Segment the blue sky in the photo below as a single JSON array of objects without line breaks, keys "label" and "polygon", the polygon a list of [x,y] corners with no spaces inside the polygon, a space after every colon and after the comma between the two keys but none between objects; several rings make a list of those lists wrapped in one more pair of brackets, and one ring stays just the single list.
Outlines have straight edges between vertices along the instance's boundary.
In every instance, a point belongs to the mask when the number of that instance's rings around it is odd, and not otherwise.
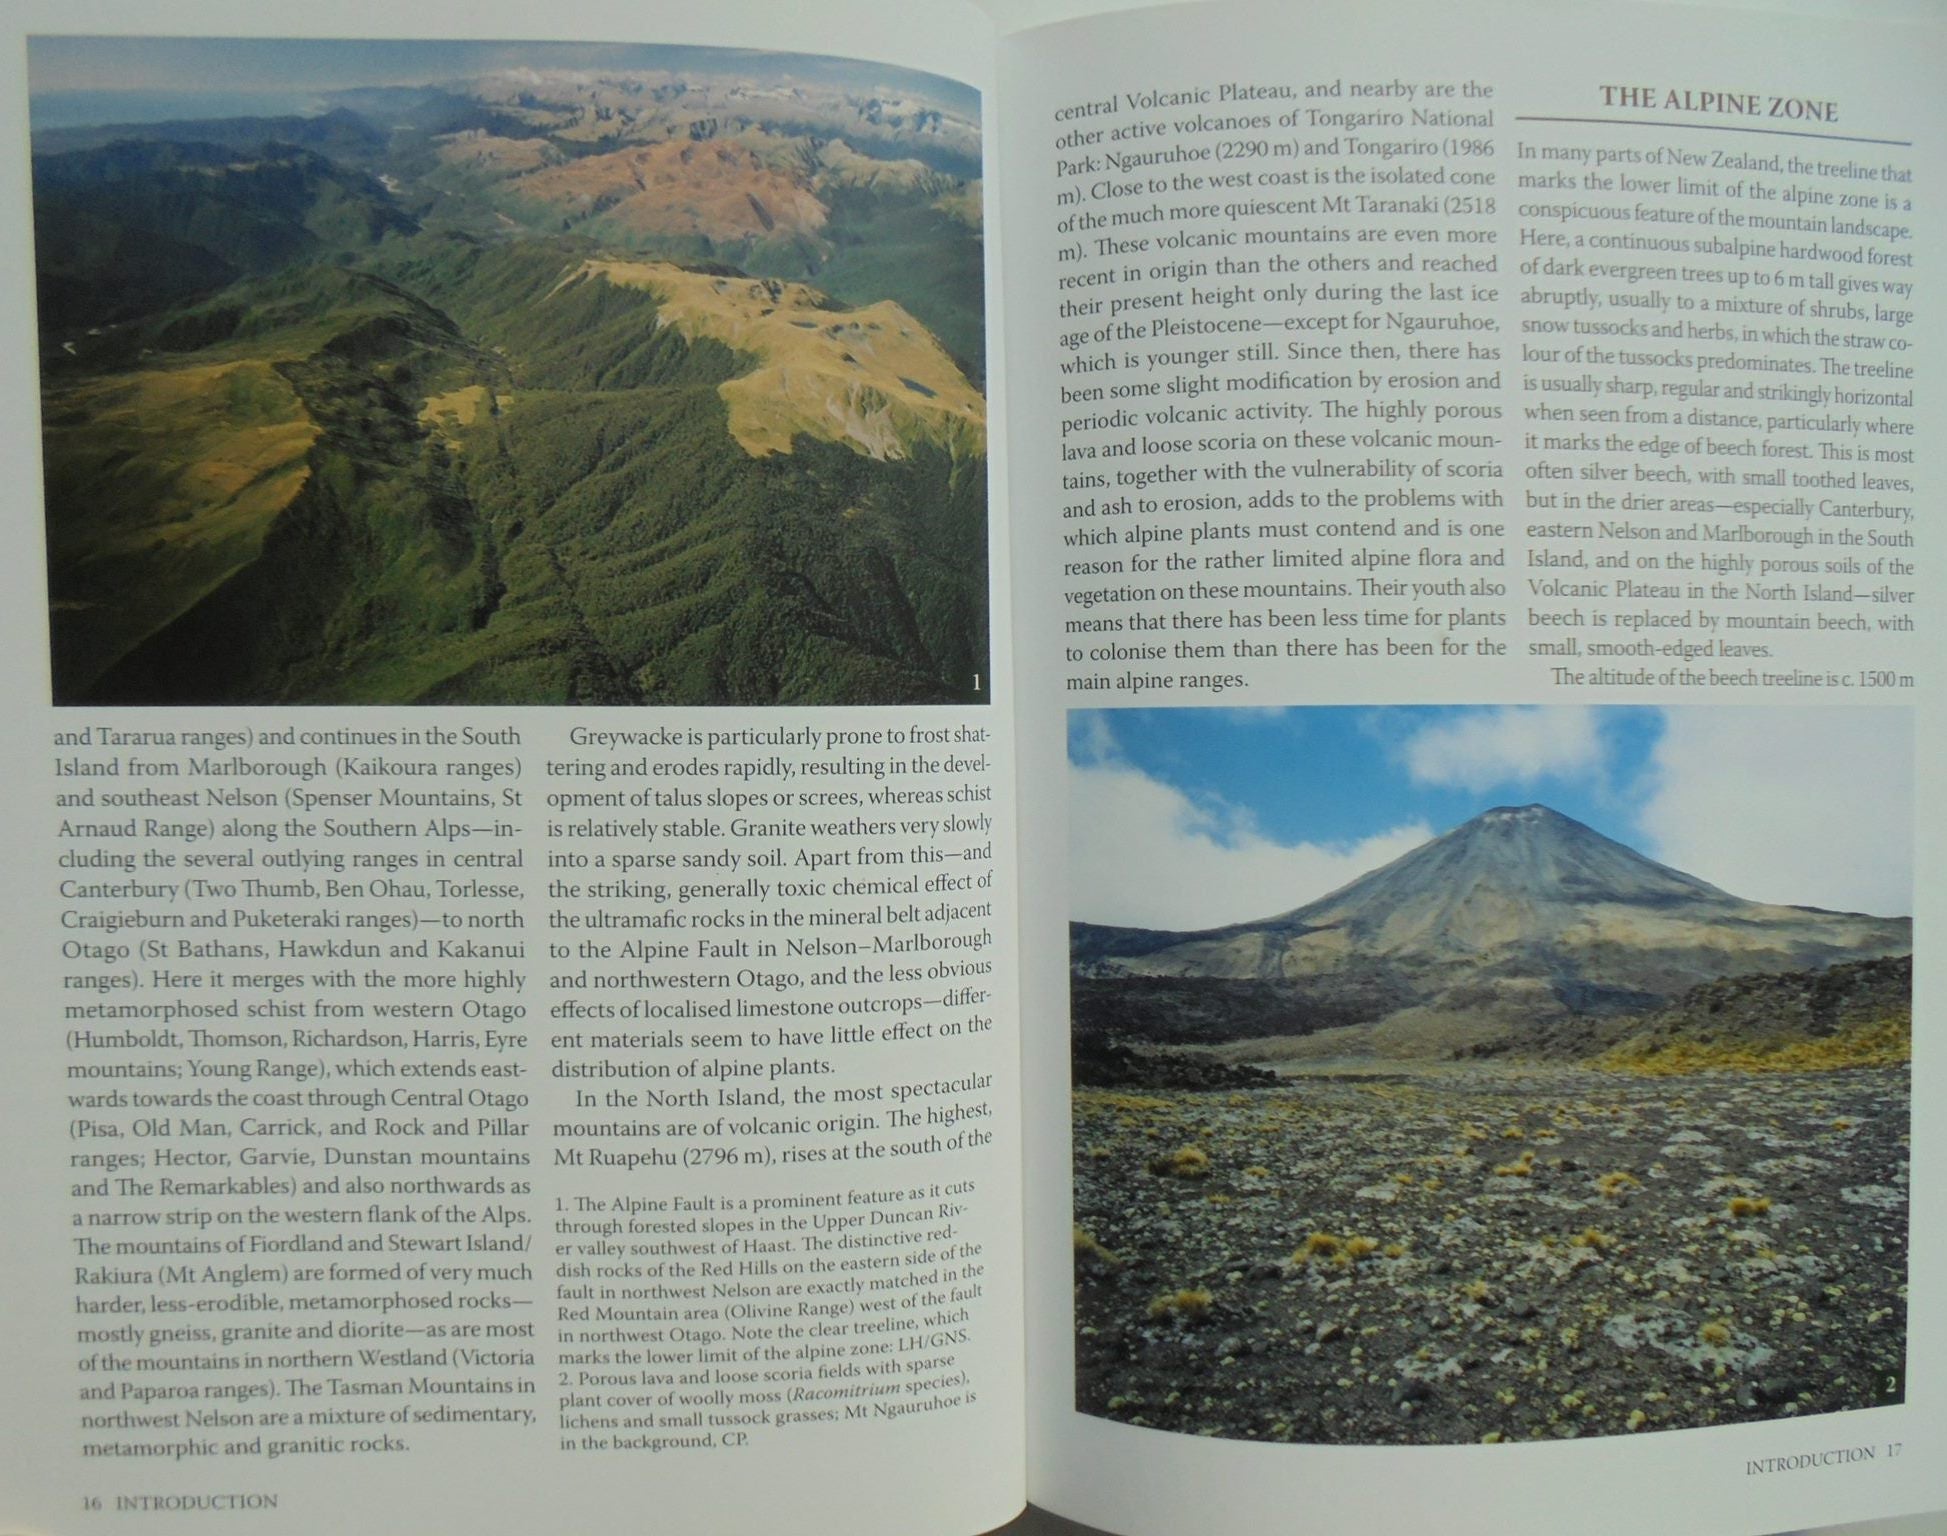
[{"label": "blue sky", "polygon": [[1070,717],[1071,906],[1078,919],[1192,928],[1271,915],[1300,905],[1496,805],[1541,802],[1633,848],[1747,898],[1901,915],[1911,912],[1912,722],[1904,709],[1536,706],[1530,707],[1208,709],[1075,711]]},{"label": "blue sky", "polygon": [[919,72],[843,58],[650,45],[467,41],[257,39],[246,38],[33,37],[28,40],[30,99],[36,128],[116,121],[154,121],[173,116],[318,110],[323,93],[357,87],[430,84],[513,69],[680,70],[907,92],[976,118],[979,98],[969,87]]}]

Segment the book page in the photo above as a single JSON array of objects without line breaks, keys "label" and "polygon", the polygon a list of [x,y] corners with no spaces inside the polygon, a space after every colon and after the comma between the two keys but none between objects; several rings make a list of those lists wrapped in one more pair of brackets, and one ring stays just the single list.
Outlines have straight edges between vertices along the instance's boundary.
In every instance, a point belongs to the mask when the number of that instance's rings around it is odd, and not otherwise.
[{"label": "book page", "polygon": [[1925,617],[1938,594],[1922,511],[1939,485],[1938,29],[1827,24],[1679,8],[1369,7],[1345,14],[1202,5],[1043,28],[1004,43],[1005,189],[1020,250],[1010,311],[1023,426],[1014,443],[1024,782],[1066,786],[1025,806],[1027,1015],[1029,1166],[1071,1169],[1030,1192],[1031,1497],[1061,1514],[1129,1533],[1339,1522],[1453,1529],[1773,1530],[1939,1506],[1941,1319],[1927,1308],[1941,1262],[1927,1103],[1942,1070],[1911,1022],[1939,1004],[1923,958],[1942,832],[1915,771],[1940,745],[1939,686]]},{"label": "book page", "polygon": [[988,511],[1000,338],[986,324],[995,257],[985,210],[991,28],[973,11],[838,3],[787,16],[765,6],[471,6],[449,18],[385,7],[16,7],[2,205],[15,242],[3,309],[18,558],[7,569],[7,935],[15,1043],[5,1087],[6,1526],[49,1531],[213,1521],[243,1532],[607,1529],[971,1532],[1007,1520],[1023,1503],[1012,822],[1005,541]]}]

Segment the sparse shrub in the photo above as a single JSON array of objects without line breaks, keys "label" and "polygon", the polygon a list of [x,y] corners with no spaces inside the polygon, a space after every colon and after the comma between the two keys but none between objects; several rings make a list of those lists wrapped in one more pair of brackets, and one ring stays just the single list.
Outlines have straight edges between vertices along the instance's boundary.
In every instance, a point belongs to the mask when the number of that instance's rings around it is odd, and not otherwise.
[{"label": "sparse shrub", "polygon": [[1728,1203],[1728,1210],[1731,1216],[1739,1218],[1760,1215],[1768,1211],[1772,1203],[1769,1197],[1757,1197],[1735,1196]]},{"label": "sparse shrub", "polygon": [[1615,1246],[1616,1239],[1592,1226],[1573,1236],[1570,1240],[1572,1246],[1598,1251],[1604,1251]]},{"label": "sparse shrub", "polygon": [[1619,1198],[1630,1189],[1640,1187],[1640,1181],[1632,1174],[1626,1171],[1618,1170],[1600,1176],[1595,1182],[1596,1189],[1603,1197],[1614,1199]]},{"label": "sparse shrub", "polygon": [[1717,1349],[1732,1343],[1733,1331],[1727,1322],[1716,1320],[1703,1324],[1699,1331],[1699,1338],[1706,1345]]},{"label": "sparse shrub", "polygon": [[1525,1178],[1531,1176],[1533,1170],[1534,1154],[1531,1150],[1523,1153],[1520,1159],[1512,1163],[1495,1166],[1493,1172],[1496,1177],[1514,1177]]},{"label": "sparse shrub", "polygon": [[1077,1261],[1084,1261],[1097,1267],[1113,1269],[1121,1266],[1120,1257],[1100,1243],[1093,1235],[1079,1225],[1074,1225],[1073,1230],[1073,1246]]},{"label": "sparse shrub", "polygon": [[1173,1293],[1165,1293],[1152,1300],[1148,1307],[1148,1316],[1153,1320],[1175,1319],[1193,1320],[1207,1312],[1213,1301],[1212,1292],[1203,1288],[1182,1288]]},{"label": "sparse shrub", "polygon": [[1379,1250],[1378,1240],[1363,1236],[1340,1237],[1326,1232],[1312,1232],[1291,1256],[1291,1263],[1296,1266],[1326,1265],[1347,1271]]},{"label": "sparse shrub", "polygon": [[1255,1178],[1267,1178],[1271,1176],[1271,1171],[1263,1165],[1251,1165],[1243,1170],[1245,1176]]},{"label": "sparse shrub", "polygon": [[1187,1179],[1200,1179],[1208,1176],[1212,1170],[1210,1156],[1198,1146],[1185,1146],[1155,1159],[1147,1165],[1150,1172],[1159,1176]]}]

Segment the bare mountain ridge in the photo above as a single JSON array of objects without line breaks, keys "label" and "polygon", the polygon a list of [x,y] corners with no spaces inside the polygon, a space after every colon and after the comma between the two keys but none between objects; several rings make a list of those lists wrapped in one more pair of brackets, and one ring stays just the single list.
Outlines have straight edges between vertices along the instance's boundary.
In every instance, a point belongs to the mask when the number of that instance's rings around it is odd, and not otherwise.
[{"label": "bare mountain ridge", "polygon": [[[1357,1020],[1373,1027],[1369,1044],[1401,1053],[1499,1047],[1547,1022],[1581,1015],[1643,1012],[1722,976],[1816,970],[1834,963],[1910,952],[1911,920],[1748,901],[1645,856],[1544,805],[1495,808],[1311,903],[1263,920],[1192,933],[1071,925],[1071,964],[1080,991],[1151,977],[1271,983],[1289,999],[1289,1034]],[[1261,1007],[1248,1032],[1267,1033]],[[1134,1034],[1152,1034],[1137,1017]]]}]

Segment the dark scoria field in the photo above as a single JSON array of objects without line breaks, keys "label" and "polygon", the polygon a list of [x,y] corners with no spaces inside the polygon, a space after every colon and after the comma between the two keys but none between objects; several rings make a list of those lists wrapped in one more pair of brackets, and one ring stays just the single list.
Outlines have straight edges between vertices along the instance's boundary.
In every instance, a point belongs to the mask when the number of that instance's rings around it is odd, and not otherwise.
[{"label": "dark scoria field", "polygon": [[1311,1443],[1447,1443],[1587,1436],[1776,1418],[1871,1406],[1900,1396],[1905,1337],[1909,1071],[1905,1066],[1813,1073],[1705,1073],[1673,1083],[1565,1067],[1473,1063],[1427,1066],[1367,1062],[1246,1089],[1077,1089],[1075,1100],[1077,1407],[1088,1414],[1191,1434]]}]

